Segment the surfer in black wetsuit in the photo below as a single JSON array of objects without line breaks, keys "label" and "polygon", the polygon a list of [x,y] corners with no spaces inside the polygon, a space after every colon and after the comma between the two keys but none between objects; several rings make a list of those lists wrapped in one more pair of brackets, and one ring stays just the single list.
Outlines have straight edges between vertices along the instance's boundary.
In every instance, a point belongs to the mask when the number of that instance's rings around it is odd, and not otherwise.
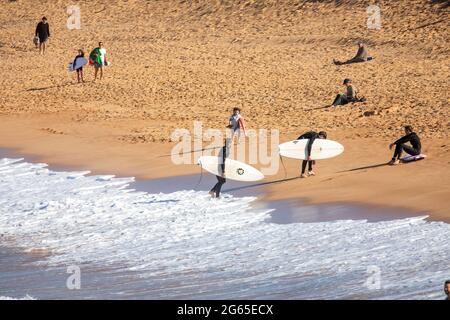
[{"label": "surfer in black wetsuit", "polygon": [[[301,178],[305,178],[309,176],[314,176],[315,174],[313,170],[312,172],[313,160],[311,160],[311,151],[314,140],[318,138],[321,139],[326,139],[327,135],[325,131],[320,131],[319,133],[312,131],[303,134],[298,137],[297,140],[308,139],[309,139],[306,152],[307,152],[307,159],[302,161],[302,165]],[[306,167],[308,164],[308,174],[305,174]]]},{"label": "surfer in black wetsuit", "polygon": [[39,53],[44,55],[46,47],[46,43],[48,39],[50,36],[49,25],[46,17],[43,17],[42,19],[37,25],[35,33],[35,36],[39,38]]},{"label": "surfer in black wetsuit", "polygon": [[[83,73],[83,67],[81,67],[77,69],[76,68],[77,76],[78,83],[83,82],[84,82]],[[75,58],[73,62],[73,68],[75,68],[77,60],[77,59],[82,58],[85,56],[83,50],[79,49],[78,51],[78,55]]]},{"label": "surfer in black wetsuit", "polygon": [[[391,161],[388,163],[391,165],[396,165],[400,163],[400,158],[403,151],[404,151],[410,155],[415,156],[419,155],[421,152],[421,144],[420,139],[411,126],[408,125],[404,127],[406,135],[394,142],[394,143],[390,144],[389,148],[392,149],[394,145],[396,146],[394,154]],[[406,145],[407,142],[410,142],[411,146]]]},{"label": "surfer in black wetsuit", "polygon": [[220,196],[221,189],[223,185],[226,181],[225,174],[225,161],[228,156],[229,156],[230,148],[231,141],[227,139],[224,139],[224,145],[221,149],[218,156],[219,158],[219,172],[221,172],[221,175],[216,175],[216,177],[218,181],[210,191],[209,194],[213,197],[219,198]]}]

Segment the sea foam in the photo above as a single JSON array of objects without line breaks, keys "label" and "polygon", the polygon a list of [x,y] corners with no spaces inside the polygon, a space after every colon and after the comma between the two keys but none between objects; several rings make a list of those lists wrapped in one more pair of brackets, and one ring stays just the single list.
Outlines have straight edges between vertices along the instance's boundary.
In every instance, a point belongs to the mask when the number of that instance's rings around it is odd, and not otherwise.
[{"label": "sea foam", "polygon": [[405,299],[440,298],[444,279],[450,278],[450,225],[440,222],[428,222],[422,217],[372,223],[362,220],[352,220],[329,222],[280,224],[270,223],[270,209],[255,209],[252,203],[256,198],[224,196],[220,199],[211,199],[205,192],[182,190],[167,194],[150,194],[133,190],[129,186],[135,179],[90,175],[86,172],[54,172],[44,164],[27,163],[19,159],[1,159],[0,164],[0,232],[3,236],[2,245],[8,245],[5,239],[12,239],[26,250],[43,250],[50,253],[40,263],[45,266],[72,265],[117,266],[134,273],[149,285],[148,298],[267,298],[316,298],[321,299],[344,298]]}]

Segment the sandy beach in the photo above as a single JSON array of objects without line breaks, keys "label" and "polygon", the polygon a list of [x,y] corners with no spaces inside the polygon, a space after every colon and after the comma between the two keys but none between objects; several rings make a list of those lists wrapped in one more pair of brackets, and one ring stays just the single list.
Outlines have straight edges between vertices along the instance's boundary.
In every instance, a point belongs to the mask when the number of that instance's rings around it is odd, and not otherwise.
[{"label": "sandy beach", "polygon": [[[67,15],[65,1],[44,1],[30,9],[30,1],[3,2],[0,6],[0,56],[3,62],[0,102],[0,147],[7,147],[46,163],[103,173],[150,178],[198,173],[198,167],[191,165],[174,166],[167,155],[174,145],[169,136],[176,128],[191,128],[194,120],[202,121],[205,127],[224,128],[232,106],[240,105],[250,128],[279,129],[281,141],[287,141],[310,129],[326,130],[331,138],[345,145],[344,155],[317,164],[317,177],[267,184],[268,200],[301,198],[314,203],[351,202],[406,208],[430,214],[432,219],[450,222],[449,203],[450,182],[448,133],[449,125],[449,91],[448,6],[437,1],[416,0],[412,1],[380,1],[382,26],[379,30],[368,29],[366,24],[369,1],[344,1],[339,5],[327,2],[287,1],[280,5],[270,1],[210,2],[183,2],[97,1],[81,5],[81,30],[68,30],[66,26]],[[66,71],[67,63],[71,61],[79,48],[89,52],[101,39],[113,64],[105,70],[105,78],[100,82],[92,83],[93,68],[85,67],[86,84],[76,84],[74,75]],[[423,152],[429,156],[425,161],[395,167],[379,166],[390,159],[389,143],[402,135],[402,125],[411,124],[423,140]],[[349,76],[368,102],[349,105],[333,110],[323,108],[342,90],[341,81]],[[40,57],[31,40],[38,17],[36,12],[49,18],[52,33],[46,54]],[[355,53],[358,39],[366,42],[375,61],[336,67],[331,60],[349,58]],[[288,177],[298,176],[298,161],[286,160]],[[267,177],[267,182],[283,180],[286,174],[281,169],[276,176]]]}]

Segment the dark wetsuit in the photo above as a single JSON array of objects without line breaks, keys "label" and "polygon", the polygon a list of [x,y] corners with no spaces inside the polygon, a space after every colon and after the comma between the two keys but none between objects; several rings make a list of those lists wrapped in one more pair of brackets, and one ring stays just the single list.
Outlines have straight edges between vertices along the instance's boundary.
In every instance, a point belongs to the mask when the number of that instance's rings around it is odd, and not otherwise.
[{"label": "dark wetsuit", "polygon": [[[395,151],[393,156],[393,160],[400,159],[402,152],[403,151],[404,151],[410,155],[411,155],[415,156],[420,154],[421,152],[421,144],[420,139],[417,135],[416,133],[412,132],[399,139],[392,144],[396,145]],[[411,146],[406,145],[404,144],[408,142],[410,142]]]},{"label": "dark wetsuit", "polygon": [[[219,153],[220,163],[220,169],[223,174],[225,171],[225,161],[229,154],[229,147],[228,149],[226,145],[224,145]],[[224,177],[217,175],[216,177],[218,181],[211,190],[211,192],[215,192],[217,198],[218,197],[220,196],[221,189],[226,180]]]},{"label": "dark wetsuit", "polygon": [[[312,131],[310,131],[298,137],[297,140],[305,139],[309,139],[307,146],[307,156],[310,156],[313,143],[316,138],[320,135],[316,132]],[[307,164],[308,166],[308,171],[312,171],[313,160],[303,160],[302,165],[302,169],[301,173],[304,174],[306,169]]]},{"label": "dark wetsuit", "polygon": [[357,96],[356,89],[352,86],[348,86],[347,89],[347,93],[345,94],[338,94],[332,104],[333,106],[349,104],[347,103],[352,102],[358,101],[357,100],[356,94]]},{"label": "dark wetsuit", "polygon": [[40,44],[41,43],[43,43],[47,41],[50,36],[49,25],[48,23],[43,23],[42,21],[37,24],[35,35],[39,37]]}]

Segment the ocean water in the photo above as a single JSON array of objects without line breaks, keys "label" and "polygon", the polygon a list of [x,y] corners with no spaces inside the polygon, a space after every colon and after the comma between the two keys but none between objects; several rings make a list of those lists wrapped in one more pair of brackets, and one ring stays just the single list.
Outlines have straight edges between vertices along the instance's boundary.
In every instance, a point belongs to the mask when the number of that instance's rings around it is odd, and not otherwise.
[{"label": "ocean water", "polygon": [[[44,164],[26,162],[20,159],[2,158],[0,164],[0,298],[68,299],[115,298],[138,299],[413,299],[442,299],[444,281],[450,277],[450,225],[442,222],[427,222],[424,216],[374,222],[352,219],[311,222],[277,223],[273,217],[273,209],[255,204],[256,197],[225,195],[220,199],[211,199],[205,191],[183,190],[163,193],[138,191],[131,188],[135,179],[75,172],[53,171]],[[80,270],[80,289],[70,290],[66,284],[74,267]]]}]

